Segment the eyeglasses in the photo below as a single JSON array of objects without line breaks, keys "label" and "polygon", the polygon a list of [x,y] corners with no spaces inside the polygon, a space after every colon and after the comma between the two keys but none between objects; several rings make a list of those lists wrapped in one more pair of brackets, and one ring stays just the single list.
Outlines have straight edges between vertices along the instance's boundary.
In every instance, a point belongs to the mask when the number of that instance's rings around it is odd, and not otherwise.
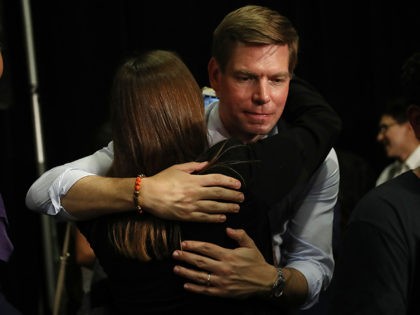
[{"label": "eyeglasses", "polygon": [[392,123],[388,124],[380,124],[378,128],[378,134],[382,134],[388,131],[389,128],[393,126],[399,124],[397,123]]}]

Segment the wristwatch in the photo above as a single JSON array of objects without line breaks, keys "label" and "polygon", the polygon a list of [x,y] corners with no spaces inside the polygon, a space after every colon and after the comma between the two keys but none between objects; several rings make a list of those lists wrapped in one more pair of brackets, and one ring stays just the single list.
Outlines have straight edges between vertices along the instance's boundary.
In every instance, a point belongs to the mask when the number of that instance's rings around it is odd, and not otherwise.
[{"label": "wristwatch", "polygon": [[286,282],[286,281],[281,268],[277,268],[277,277],[273,285],[271,292],[271,297],[276,298],[282,297]]}]

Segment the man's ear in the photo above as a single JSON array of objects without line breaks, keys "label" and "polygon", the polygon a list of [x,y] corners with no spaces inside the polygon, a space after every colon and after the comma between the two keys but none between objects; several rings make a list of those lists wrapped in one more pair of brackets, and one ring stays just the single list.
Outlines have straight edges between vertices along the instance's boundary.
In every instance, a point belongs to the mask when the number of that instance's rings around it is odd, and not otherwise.
[{"label": "man's ear", "polygon": [[1,50],[0,52],[0,77],[2,76],[3,72],[3,60]]},{"label": "man's ear", "polygon": [[210,86],[215,90],[216,94],[217,95],[219,88],[220,68],[219,64],[218,63],[214,57],[213,57],[209,60],[208,67],[208,71]]},{"label": "man's ear", "polygon": [[407,111],[408,118],[413,129],[415,133],[417,138],[420,140],[420,106],[416,105],[410,105]]}]

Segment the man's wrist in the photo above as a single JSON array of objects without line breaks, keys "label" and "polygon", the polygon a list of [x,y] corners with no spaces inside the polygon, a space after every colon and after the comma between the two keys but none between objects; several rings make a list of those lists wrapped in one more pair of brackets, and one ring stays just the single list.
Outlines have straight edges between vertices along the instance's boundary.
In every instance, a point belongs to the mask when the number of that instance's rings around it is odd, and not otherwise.
[{"label": "man's wrist", "polygon": [[277,267],[276,267],[272,265],[268,264],[269,268],[265,270],[264,275],[268,276],[260,279],[264,281],[264,283],[261,283],[261,288],[259,292],[259,294],[262,298],[270,300],[274,300],[273,292],[273,288],[275,284],[278,277],[278,272]]},{"label": "man's wrist", "polygon": [[281,268],[276,268],[277,273],[276,276],[275,280],[272,286],[270,294],[270,298],[275,298],[275,299],[279,298],[283,295],[285,286],[286,285],[286,281],[285,277],[283,273],[283,269]]}]

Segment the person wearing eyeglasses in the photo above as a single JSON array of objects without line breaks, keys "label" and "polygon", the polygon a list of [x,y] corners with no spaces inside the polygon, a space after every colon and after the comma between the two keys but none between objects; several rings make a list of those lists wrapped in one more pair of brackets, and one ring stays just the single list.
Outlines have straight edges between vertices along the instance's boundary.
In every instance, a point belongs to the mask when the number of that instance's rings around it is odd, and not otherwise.
[{"label": "person wearing eyeglasses", "polygon": [[[420,311],[420,227],[420,167],[417,167],[371,190],[359,201],[351,215],[341,247],[340,258],[337,262],[331,287],[332,294],[327,315],[417,315]],[[411,56],[405,63],[403,69],[402,80],[405,97],[409,100],[410,105],[407,109],[406,115],[416,137],[420,142],[420,52]],[[394,125],[383,132],[397,131],[402,126]],[[384,119],[383,123],[392,124]]]},{"label": "person wearing eyeglasses", "polygon": [[401,97],[389,100],[387,105],[381,116],[379,124],[379,128],[377,136],[377,141],[383,144],[387,157],[391,159],[395,159],[395,161],[385,167],[379,176],[376,182],[377,186],[409,170],[414,169],[420,165],[420,140],[416,137],[412,127],[409,122],[406,114],[407,108],[412,104],[407,98]]}]

